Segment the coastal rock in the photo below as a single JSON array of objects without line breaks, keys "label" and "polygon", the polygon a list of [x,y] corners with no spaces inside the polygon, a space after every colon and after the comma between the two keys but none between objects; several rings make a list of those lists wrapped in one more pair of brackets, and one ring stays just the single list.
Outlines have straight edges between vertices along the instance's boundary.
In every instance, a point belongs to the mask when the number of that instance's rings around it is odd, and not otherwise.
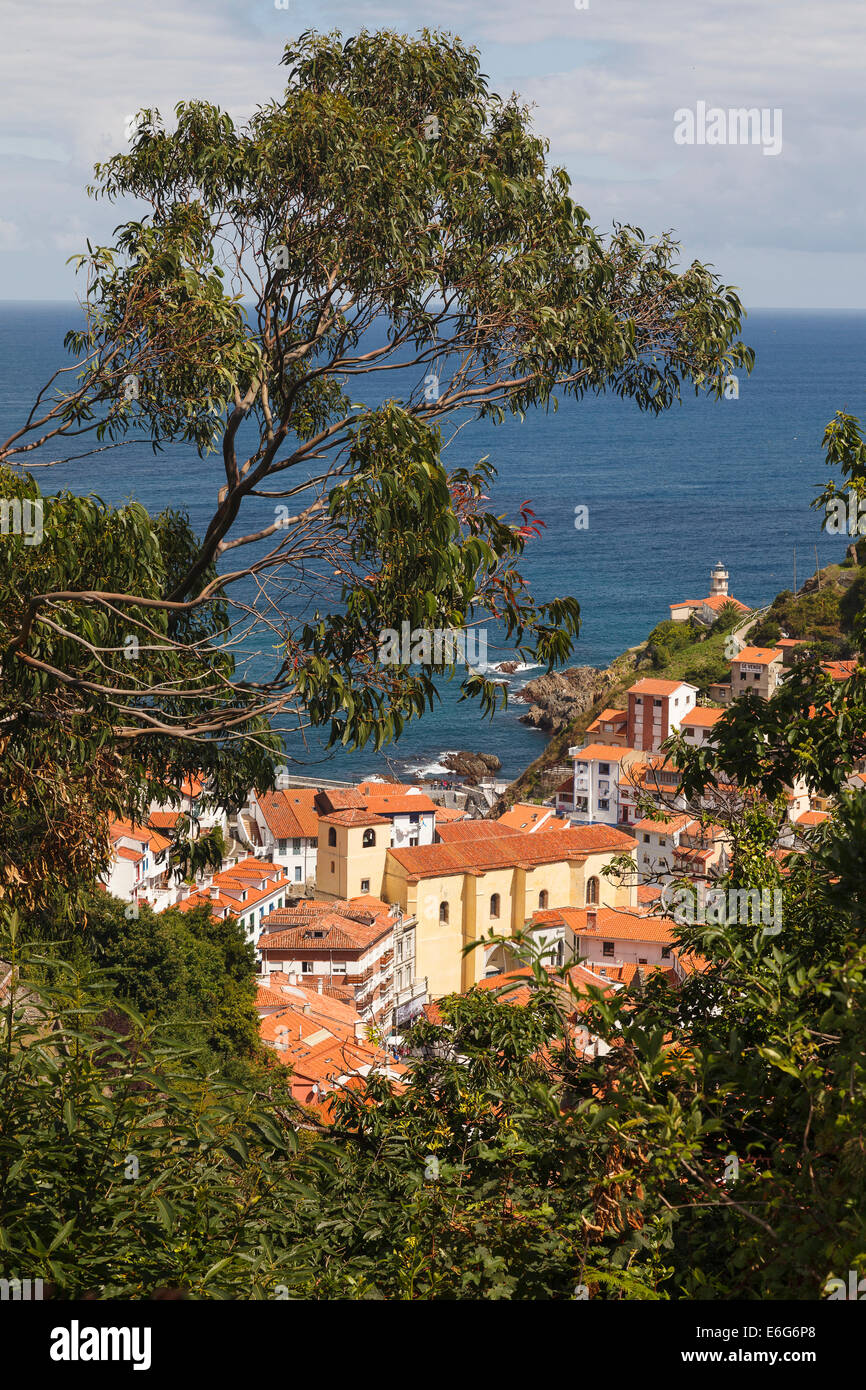
[{"label": "coastal rock", "polygon": [[455,753],[445,755],[442,760],[444,766],[458,774],[463,782],[469,785],[477,785],[483,778],[501,770],[501,761],[496,755],[484,753],[475,753],[461,750]]},{"label": "coastal rock", "polygon": [[610,672],[584,665],[561,672],[550,672],[530,681],[519,691],[514,693],[511,698],[529,705],[529,710],[520,717],[521,722],[550,733],[557,733],[587,712],[602,695],[610,682]]}]

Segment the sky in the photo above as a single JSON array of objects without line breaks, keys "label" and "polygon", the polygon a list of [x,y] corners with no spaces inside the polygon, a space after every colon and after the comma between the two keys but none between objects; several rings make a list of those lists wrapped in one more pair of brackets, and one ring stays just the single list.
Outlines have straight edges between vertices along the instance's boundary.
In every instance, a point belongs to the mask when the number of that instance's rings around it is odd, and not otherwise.
[{"label": "sky", "polygon": [[[157,107],[168,121],[177,100],[201,97],[218,104],[240,122],[283,91],[282,44],[306,29],[338,30],[444,28],[477,47],[492,88],[505,96],[513,90],[532,106],[535,129],[550,141],[550,161],[567,169],[575,197],[601,233],[619,220],[656,234],[671,229],[682,245],[684,259],[710,262],[751,308],[866,308],[866,85],[863,80],[866,22],[865,0],[507,0],[430,0],[381,4],[368,0],[266,0],[3,0],[0,100],[0,299],[74,299],[80,288],[67,258],[91,242],[106,243],[118,222],[141,213],[142,206],[96,203],[85,193],[95,162],[128,147],[127,120],[138,108]],[[782,146],[772,155],[761,144],[739,143],[726,113],[741,106],[760,110]],[[701,109],[714,124],[713,143],[698,143]],[[685,111],[694,113],[693,143],[677,143],[675,132],[688,133]]]}]

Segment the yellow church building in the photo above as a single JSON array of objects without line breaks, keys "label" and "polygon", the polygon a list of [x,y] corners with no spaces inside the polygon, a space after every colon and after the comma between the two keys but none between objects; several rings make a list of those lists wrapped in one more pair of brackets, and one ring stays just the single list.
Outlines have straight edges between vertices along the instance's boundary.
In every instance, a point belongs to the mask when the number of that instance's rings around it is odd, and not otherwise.
[{"label": "yellow church building", "polygon": [[483,946],[464,954],[464,947],[492,933],[507,937],[523,929],[538,909],[595,905],[622,908],[636,907],[636,881],[607,878],[602,872],[616,854],[634,854],[636,840],[613,827],[595,825],[548,831],[520,832],[487,820],[457,822],[438,827],[441,843],[392,848],[388,824],[373,811],[356,808],[320,817],[317,869],[317,897],[343,899],[368,894],[398,906],[417,919],[415,975],[427,978],[431,998],[466,990],[481,979],[508,966],[502,946]]}]

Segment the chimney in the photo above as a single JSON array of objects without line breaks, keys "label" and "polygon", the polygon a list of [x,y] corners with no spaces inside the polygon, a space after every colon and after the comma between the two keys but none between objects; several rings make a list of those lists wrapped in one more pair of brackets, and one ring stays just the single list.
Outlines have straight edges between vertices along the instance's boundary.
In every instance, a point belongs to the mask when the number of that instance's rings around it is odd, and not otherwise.
[{"label": "chimney", "polygon": [[597,907],[587,907],[586,912],[587,921],[586,924],[588,930],[597,930]]},{"label": "chimney", "polygon": [[212,883],[209,890],[210,898],[213,900],[217,900],[220,895],[220,891],[219,886],[214,883]]},{"label": "chimney", "polygon": [[365,1022],[359,1019],[354,1023],[354,1033],[356,1042],[362,1042],[366,1040],[367,1036],[367,1026]]}]

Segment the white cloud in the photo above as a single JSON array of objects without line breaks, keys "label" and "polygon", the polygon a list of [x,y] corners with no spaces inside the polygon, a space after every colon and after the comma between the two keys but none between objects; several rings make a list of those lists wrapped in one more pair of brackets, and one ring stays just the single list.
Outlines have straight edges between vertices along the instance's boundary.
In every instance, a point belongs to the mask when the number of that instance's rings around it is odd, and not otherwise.
[{"label": "white cloud", "polygon": [[[572,0],[506,0],[484,7],[471,0],[394,0],[391,4],[292,1],[290,10],[276,10],[272,0],[86,0],[83,5],[6,0],[0,118],[5,140],[0,168],[0,206],[21,227],[18,252],[4,256],[0,295],[73,294],[74,288],[57,250],[69,253],[74,236],[106,240],[121,214],[119,209],[89,202],[83,192],[95,161],[124,146],[126,118],[141,107],[156,106],[169,121],[176,101],[194,96],[214,100],[238,118],[281,92],[286,72],[277,65],[283,42],[307,27],[330,29],[444,27],[477,44],[493,88],[534,101],[536,127],[551,140],[551,156],[569,169],[575,196],[602,230],[615,218],[636,222],[650,232],[676,227],[688,255],[711,259],[758,304],[780,256],[809,266],[788,281],[795,305],[798,284],[808,285],[808,303],[866,304],[866,196],[859,173],[866,136],[861,73],[866,26],[862,0],[727,0],[723,7],[687,0],[590,0],[589,10],[575,10]],[[673,112],[701,100],[711,105],[781,107],[785,141],[779,158],[764,158],[759,148],[682,147],[673,143]]]}]

